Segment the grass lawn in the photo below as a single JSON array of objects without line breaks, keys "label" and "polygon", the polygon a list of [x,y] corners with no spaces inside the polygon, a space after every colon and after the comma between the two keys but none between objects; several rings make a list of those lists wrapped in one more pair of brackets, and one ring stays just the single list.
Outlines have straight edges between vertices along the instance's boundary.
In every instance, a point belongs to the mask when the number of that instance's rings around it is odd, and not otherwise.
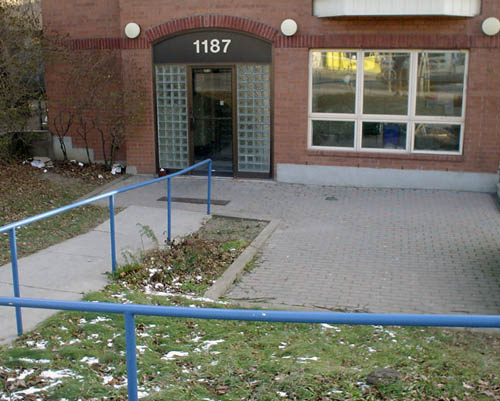
[{"label": "grass lawn", "polygon": [[[73,202],[109,180],[114,178],[94,167],[81,167],[77,165],[60,165],[50,170],[46,173],[28,164],[15,163],[11,164],[0,164],[0,181],[2,189],[0,195],[0,202],[2,209],[0,216],[0,226],[8,224]],[[108,218],[108,209],[89,205],[25,226],[16,230],[19,257],[25,256],[54,244],[88,231]],[[0,237],[0,266],[10,262],[10,253],[8,233],[2,233]]]},{"label": "grass lawn", "polygon": [[[146,400],[437,400],[492,400],[500,398],[500,336],[455,330],[368,326],[343,326],[196,320],[137,316],[136,321],[137,350],[140,398]],[[122,316],[115,315],[63,312],[46,321],[40,329],[27,334],[11,345],[0,348],[0,400],[126,400],[125,342]],[[223,271],[250,240],[241,235],[217,237],[206,235],[202,232],[173,247],[144,253],[137,261],[124,267],[113,282],[100,292],[88,294],[85,299],[92,301],[229,308],[234,306],[223,302],[212,303],[199,297],[213,280]],[[398,379],[373,385],[367,383],[368,374],[378,368],[393,368],[400,374]]]}]

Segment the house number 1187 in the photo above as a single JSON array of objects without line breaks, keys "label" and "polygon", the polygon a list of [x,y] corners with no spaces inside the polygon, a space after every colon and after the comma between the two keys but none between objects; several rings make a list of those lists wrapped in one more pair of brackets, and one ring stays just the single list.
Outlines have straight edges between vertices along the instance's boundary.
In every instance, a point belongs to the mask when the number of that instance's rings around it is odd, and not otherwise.
[{"label": "house number 1187", "polygon": [[193,44],[195,47],[197,54],[202,53],[211,53],[215,54],[220,52],[227,53],[227,51],[231,42],[231,39],[223,39],[221,40],[217,39],[207,40],[207,39],[202,41],[198,40],[194,41]]}]

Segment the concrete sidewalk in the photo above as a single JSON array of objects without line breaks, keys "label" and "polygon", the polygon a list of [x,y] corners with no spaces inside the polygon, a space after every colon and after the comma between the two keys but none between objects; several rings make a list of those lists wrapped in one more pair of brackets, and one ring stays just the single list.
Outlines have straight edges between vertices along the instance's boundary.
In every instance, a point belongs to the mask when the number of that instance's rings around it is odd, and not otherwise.
[{"label": "concrete sidewalk", "polygon": [[[108,282],[106,274],[111,270],[110,235],[109,220],[90,232],[68,240],[26,257],[19,259],[18,263],[19,267],[20,292],[22,297],[33,298],[44,298],[64,300],[81,300],[83,294],[103,288]],[[164,201],[156,207],[129,206],[115,217],[115,225],[117,258],[119,263],[126,261],[125,255],[130,254],[137,255],[141,250],[150,248],[154,245],[152,239],[141,234],[142,226],[151,227],[161,245],[166,238],[166,205]],[[200,227],[206,215],[202,212],[179,210],[172,210],[172,237],[183,236],[195,231]],[[0,343],[11,341],[16,335],[15,309],[3,307],[0,311],[0,318],[2,329],[0,333]],[[26,308],[22,310],[24,331],[29,331],[55,311]],[[0,296],[13,296],[11,265],[0,266]]]}]

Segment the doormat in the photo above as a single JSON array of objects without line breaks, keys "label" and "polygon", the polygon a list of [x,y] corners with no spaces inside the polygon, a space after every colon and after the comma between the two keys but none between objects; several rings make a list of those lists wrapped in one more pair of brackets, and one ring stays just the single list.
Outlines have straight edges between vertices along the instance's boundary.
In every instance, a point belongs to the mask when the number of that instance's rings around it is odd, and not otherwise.
[{"label": "doormat", "polygon": [[[171,200],[173,202],[187,203],[198,204],[206,204],[208,199],[196,198],[176,197],[172,197]],[[231,201],[227,200],[211,200],[211,204],[213,205],[217,205],[224,206],[226,205]],[[167,197],[165,196],[160,198],[156,201],[167,201]]]}]

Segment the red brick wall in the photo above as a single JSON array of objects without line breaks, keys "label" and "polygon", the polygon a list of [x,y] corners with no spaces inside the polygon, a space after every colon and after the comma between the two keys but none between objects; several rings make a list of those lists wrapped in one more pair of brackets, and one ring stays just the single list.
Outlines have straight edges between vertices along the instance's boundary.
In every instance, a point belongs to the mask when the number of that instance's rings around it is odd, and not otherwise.
[{"label": "red brick wall", "polygon": [[146,117],[139,126],[131,128],[127,140],[127,164],[130,166],[136,166],[139,173],[154,173],[156,170],[155,128],[154,123],[154,106],[153,99],[152,66],[150,49],[138,49],[136,50],[128,50],[122,52],[123,63],[128,73],[134,74],[131,68],[138,70],[134,73],[138,73],[144,76],[144,85],[149,94],[146,100]]},{"label": "red brick wall", "polygon": [[[125,67],[130,59],[143,67],[144,82],[149,89],[149,116],[143,126],[136,129],[127,146],[127,163],[138,167],[139,172],[155,172],[155,152],[151,52],[151,42],[182,30],[207,27],[222,27],[245,31],[272,40],[274,47],[274,163],[286,163],[391,168],[483,172],[496,173],[500,156],[500,35],[490,38],[481,33],[481,24],[485,17],[500,15],[500,2],[496,0],[482,0],[482,16],[474,18],[421,17],[391,18],[321,18],[312,17],[312,0],[233,0],[193,0],[187,1],[161,0],[71,1],[42,0],[44,25],[69,34],[73,40],[72,45],[77,48],[108,47],[121,49]],[[368,154],[364,153],[307,151],[307,130],[308,54],[309,48],[341,48],[470,49],[464,152],[461,156]],[[286,18],[295,18],[299,27],[298,34],[290,39],[278,33],[281,21]],[[138,23],[143,31],[140,39],[130,41],[124,37],[123,28],[130,21]],[[48,79],[49,98],[57,98],[57,81]]]}]

